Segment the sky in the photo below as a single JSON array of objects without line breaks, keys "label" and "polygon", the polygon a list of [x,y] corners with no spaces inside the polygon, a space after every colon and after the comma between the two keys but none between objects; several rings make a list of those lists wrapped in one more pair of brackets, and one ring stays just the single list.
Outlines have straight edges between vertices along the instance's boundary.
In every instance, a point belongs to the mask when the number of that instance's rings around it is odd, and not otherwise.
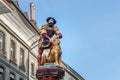
[{"label": "sky", "polygon": [[57,24],[56,24],[63,35],[63,37],[61,40],[62,53],[62,57],[63,61],[69,65],[76,71],[86,80],[120,80],[120,0],[19,0],[19,3],[21,8],[23,12],[30,12],[30,8],[29,7],[30,2],[34,2],[35,6],[35,18],[37,22],[37,25],[40,29],[41,25],[42,25],[46,23],[46,18],[50,16],[54,17],[57,21]]}]

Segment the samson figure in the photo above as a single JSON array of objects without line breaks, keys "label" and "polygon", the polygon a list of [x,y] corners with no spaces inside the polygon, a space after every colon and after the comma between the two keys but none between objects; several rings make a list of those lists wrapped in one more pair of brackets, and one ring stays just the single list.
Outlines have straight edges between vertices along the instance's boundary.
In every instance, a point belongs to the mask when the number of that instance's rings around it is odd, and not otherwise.
[{"label": "samson figure", "polygon": [[59,39],[63,38],[62,37],[62,35],[59,30],[55,25],[56,24],[56,20],[52,17],[48,17],[46,20],[47,24],[43,25],[40,30],[40,38],[38,42],[39,44],[39,45],[38,49],[39,47],[38,52],[38,66],[39,66],[43,65],[41,63],[42,54],[44,49],[50,49],[51,51],[52,45],[52,38],[54,35],[58,36]]}]

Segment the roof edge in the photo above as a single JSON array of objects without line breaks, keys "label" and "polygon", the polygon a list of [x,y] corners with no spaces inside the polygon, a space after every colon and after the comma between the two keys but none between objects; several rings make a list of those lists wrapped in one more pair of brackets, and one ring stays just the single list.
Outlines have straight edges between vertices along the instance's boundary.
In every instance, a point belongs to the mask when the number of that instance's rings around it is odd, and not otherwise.
[{"label": "roof edge", "polygon": [[31,23],[28,19],[23,13],[21,10],[21,9],[18,8],[12,0],[11,2],[13,5],[20,13],[26,20],[27,22],[28,20],[28,22],[35,30],[39,35],[40,33],[39,32],[39,28]]}]

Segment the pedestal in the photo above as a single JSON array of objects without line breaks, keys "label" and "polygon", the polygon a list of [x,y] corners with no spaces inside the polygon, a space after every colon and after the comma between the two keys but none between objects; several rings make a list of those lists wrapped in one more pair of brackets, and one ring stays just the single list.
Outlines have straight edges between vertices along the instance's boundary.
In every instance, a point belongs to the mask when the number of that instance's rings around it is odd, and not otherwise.
[{"label": "pedestal", "polygon": [[38,80],[59,80],[63,78],[65,73],[64,69],[61,67],[59,67],[53,64],[54,63],[51,63],[47,64],[43,66],[39,66],[39,67],[36,73],[36,76]]}]

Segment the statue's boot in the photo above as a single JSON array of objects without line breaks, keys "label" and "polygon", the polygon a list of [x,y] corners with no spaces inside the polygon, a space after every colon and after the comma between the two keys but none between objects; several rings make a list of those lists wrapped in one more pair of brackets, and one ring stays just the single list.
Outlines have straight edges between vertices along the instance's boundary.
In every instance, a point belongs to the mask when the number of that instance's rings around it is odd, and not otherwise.
[{"label": "statue's boot", "polygon": [[38,51],[38,59],[37,57],[38,62],[38,66],[41,66],[41,60],[43,51],[44,50],[40,48]]}]

